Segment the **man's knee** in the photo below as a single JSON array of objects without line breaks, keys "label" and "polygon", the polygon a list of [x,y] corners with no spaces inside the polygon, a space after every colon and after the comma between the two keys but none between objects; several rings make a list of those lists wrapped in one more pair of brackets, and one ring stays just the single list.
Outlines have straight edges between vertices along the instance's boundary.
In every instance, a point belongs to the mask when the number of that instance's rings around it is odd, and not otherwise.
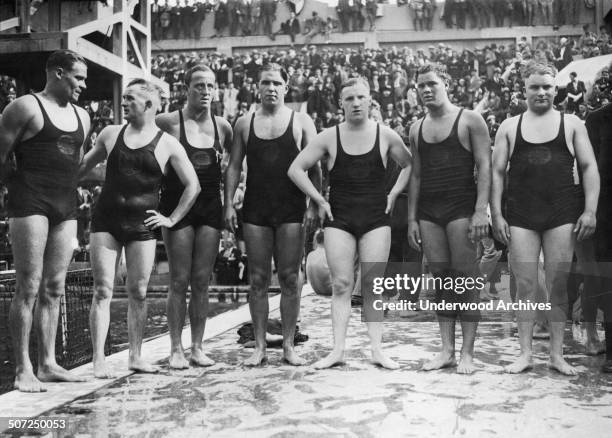
[{"label": "man's knee", "polygon": [[292,294],[297,292],[299,280],[299,273],[294,269],[285,269],[279,272],[279,282],[283,290]]},{"label": "man's knee", "polygon": [[95,301],[99,302],[103,302],[112,299],[113,287],[111,283],[105,282],[100,282],[95,284],[94,283],[93,293],[93,297]]},{"label": "man's knee", "polygon": [[191,283],[192,293],[203,293],[207,292],[209,286],[210,278],[211,273],[207,269],[206,272],[200,272],[192,274]]},{"label": "man's knee", "polygon": [[170,293],[174,295],[186,296],[189,284],[189,280],[185,275],[180,277],[171,279],[170,289]]},{"label": "man's knee", "polygon": [[269,276],[265,272],[258,270],[251,270],[249,274],[250,284],[250,294],[258,296],[267,295],[269,282]]},{"label": "man's knee", "polygon": [[332,289],[334,295],[350,295],[354,286],[354,277],[349,277],[339,276],[332,279]]},{"label": "man's knee", "polygon": [[141,279],[132,282],[128,281],[127,286],[128,296],[133,300],[140,301],[144,301],[146,297],[147,290],[148,284],[148,280]]},{"label": "man's knee", "polygon": [[62,297],[65,293],[65,276],[57,276],[57,277],[44,280],[43,285],[43,289],[45,297],[52,299],[57,299]]},{"label": "man's knee", "polygon": [[20,274],[17,280],[16,295],[28,301],[33,301],[37,298],[42,276],[40,273],[29,272],[25,272]]}]

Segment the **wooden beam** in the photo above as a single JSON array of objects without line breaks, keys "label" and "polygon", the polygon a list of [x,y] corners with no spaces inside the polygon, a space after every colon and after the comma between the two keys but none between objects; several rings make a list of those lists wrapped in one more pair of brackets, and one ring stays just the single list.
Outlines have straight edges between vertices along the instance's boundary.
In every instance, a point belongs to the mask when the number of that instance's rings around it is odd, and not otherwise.
[{"label": "wooden beam", "polygon": [[127,34],[129,38],[130,42],[131,40],[133,50],[138,62],[139,66],[147,73],[148,73],[146,64],[141,53],[141,49],[130,27],[127,30]]},{"label": "wooden beam", "polygon": [[67,48],[66,34],[59,32],[52,33],[40,33],[5,35],[0,39],[0,53],[4,54],[30,52],[49,52]]},{"label": "wooden beam", "polygon": [[121,105],[122,96],[123,90],[123,83],[124,79],[119,75],[113,79],[113,115],[115,124],[121,124],[123,117],[123,111]]},{"label": "wooden beam", "polygon": [[142,24],[138,22],[130,17],[129,24],[134,28],[144,35],[148,34],[149,32],[148,28]]},{"label": "wooden beam", "polygon": [[123,68],[123,63],[121,57],[113,54],[90,42],[82,38],[78,38],[76,41],[76,46],[70,49],[77,52],[88,60],[97,64],[104,68],[121,76]]},{"label": "wooden beam", "polygon": [[73,27],[68,30],[74,37],[80,37],[96,31],[101,31],[99,32],[105,33],[107,28],[121,21],[123,17],[121,13],[116,13],[111,16],[104,18],[85,23],[81,25]]},{"label": "wooden beam", "polygon": [[61,30],[61,0],[48,0],[48,29],[50,32],[59,31]]},{"label": "wooden beam", "polygon": [[19,27],[20,23],[19,17],[14,17],[9,19],[1,21],[0,22],[0,32],[17,27]]},{"label": "wooden beam", "polygon": [[30,33],[30,0],[19,0],[18,6],[19,10],[19,25],[20,23],[19,32],[22,33]]}]

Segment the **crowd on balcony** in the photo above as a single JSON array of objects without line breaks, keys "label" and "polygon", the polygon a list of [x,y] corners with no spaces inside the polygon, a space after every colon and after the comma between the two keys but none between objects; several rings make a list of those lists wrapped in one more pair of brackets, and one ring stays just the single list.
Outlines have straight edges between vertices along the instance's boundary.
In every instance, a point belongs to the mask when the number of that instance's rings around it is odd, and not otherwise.
[{"label": "crowd on balcony", "polygon": [[[152,26],[154,39],[199,39],[205,30],[212,37],[266,35],[272,38],[279,34],[290,35],[292,42],[300,32],[311,38],[320,33],[329,37],[330,32],[374,31],[376,18],[384,15],[384,5],[389,0],[338,0],[335,9],[326,18],[314,13],[305,17],[295,16],[295,2],[285,0],[154,0],[152,6]],[[563,0],[397,0],[397,6],[405,6],[408,30],[433,30],[436,14],[441,18],[442,26],[458,29],[544,25],[558,26],[566,24],[577,25],[582,8],[594,8],[594,1]],[[279,4],[285,4],[290,14],[290,18],[282,22],[277,19]],[[206,22],[210,29],[204,29],[206,16],[212,14],[214,18]]]},{"label": "crowd on balcony", "polygon": [[[557,41],[539,40],[530,45],[524,38],[518,44],[500,45],[493,43],[471,50],[462,50],[445,43],[433,44],[424,49],[389,47],[376,50],[309,45],[299,49],[261,51],[257,50],[225,56],[218,52],[157,54],[153,63],[152,73],[167,81],[172,89],[166,108],[172,110],[181,106],[184,101],[183,72],[196,63],[207,64],[216,72],[219,86],[214,111],[232,121],[249,110],[257,100],[257,75],[262,65],[271,61],[284,65],[289,73],[289,91],[286,102],[302,102],[321,130],[337,122],[342,118],[337,105],[339,85],[350,76],[363,75],[369,80],[374,100],[380,108],[381,120],[402,131],[424,113],[416,97],[415,74],[419,65],[431,60],[444,64],[453,78],[450,88],[452,101],[462,106],[477,109],[493,125],[523,107],[522,98],[522,85],[518,72],[522,63],[533,58],[550,63],[561,69],[573,60],[612,53],[612,44],[607,33],[594,34],[586,24],[579,38],[561,38]],[[609,101],[611,97],[607,80],[602,76],[602,81],[590,90],[585,90],[579,105],[568,105],[572,112],[596,108]]]}]

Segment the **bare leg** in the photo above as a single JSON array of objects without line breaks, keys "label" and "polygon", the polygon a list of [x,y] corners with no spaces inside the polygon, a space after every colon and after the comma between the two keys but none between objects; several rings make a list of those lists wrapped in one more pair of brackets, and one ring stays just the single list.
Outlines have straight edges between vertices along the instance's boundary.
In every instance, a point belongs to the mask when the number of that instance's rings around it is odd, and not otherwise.
[{"label": "bare leg", "polygon": [[143,360],[141,356],[141,350],[147,316],[146,295],[149,280],[155,257],[156,240],[148,240],[146,241],[136,241],[128,242],[125,249],[127,272],[126,288],[128,293],[128,315],[129,369],[137,372],[148,373],[159,372],[158,368]]},{"label": "bare leg", "polygon": [[[446,230],[438,225],[428,221],[420,220],[420,227],[424,254],[434,275],[441,275],[450,265],[450,250],[446,234]],[[455,318],[439,314],[438,319],[440,330],[442,345],[442,350],[439,355],[423,364],[422,370],[426,371],[456,366],[455,353]]]},{"label": "bare leg", "polygon": [[576,242],[575,251],[577,257],[579,269],[583,275],[584,281],[584,285],[580,299],[587,338],[585,347],[587,355],[596,355],[603,354],[606,350],[599,338],[596,327],[596,320],[598,304],[598,296],[603,292],[598,265],[596,260],[594,243],[593,239],[589,239],[581,242]]},{"label": "bare leg", "polygon": [[115,274],[122,247],[120,243],[116,241],[110,233],[92,233],[91,238],[91,258],[94,283],[94,292],[90,314],[90,329],[93,347],[93,368],[95,377],[106,379],[115,377],[115,372],[105,363],[104,347],[110,324],[110,306],[113,290]]},{"label": "bare leg", "polygon": [[[364,270],[364,277],[370,278],[384,276],[386,264],[388,260],[391,240],[391,227],[381,227],[367,233],[361,237],[358,243],[360,263],[366,263],[362,265]],[[372,291],[367,289],[362,291],[364,310],[366,312],[366,322],[371,345],[372,362],[385,368],[390,369],[399,369],[399,364],[389,358],[383,353],[382,348],[383,310],[378,311],[374,310],[374,303],[375,297]],[[371,315],[374,311],[378,315]],[[365,283],[369,284],[372,282],[368,281]]]},{"label": "bare leg", "polygon": [[34,374],[29,354],[30,333],[32,326],[32,314],[42,277],[44,253],[48,231],[48,222],[46,218],[41,216],[31,216],[29,217],[11,219],[9,224],[16,272],[16,291],[10,306],[9,321],[15,354],[16,366],[16,376],[14,384],[15,389],[25,392],[41,392],[47,390]]},{"label": "bare leg", "polygon": [[[460,275],[464,277],[475,277],[478,270],[477,263],[476,245],[468,239],[469,223],[469,219],[463,218],[448,223],[446,228],[450,250],[452,268]],[[460,315],[463,340],[457,372],[461,374],[470,374],[475,371],[473,363],[474,349],[474,345],[477,332],[478,321],[480,316],[479,311],[473,312],[465,312]]]},{"label": "bare leg", "polygon": [[289,223],[281,225],[276,231],[275,240],[275,250],[281,294],[281,301],[280,305],[283,337],[283,359],[289,364],[297,366],[304,365],[306,361],[294,352],[294,343],[295,329],[300,308],[300,298],[299,272],[303,246],[303,234],[302,223]]},{"label": "bare leg", "polygon": [[318,369],[328,368],[343,362],[346,334],[351,311],[351,295],[354,284],[354,263],[357,246],[354,236],[347,232],[336,228],[326,227],[324,236],[326,256],[332,279],[332,302],[331,309],[332,313],[333,349],[329,355],[315,363],[314,367]]},{"label": "bare leg", "polygon": [[192,265],[191,282],[191,296],[189,304],[189,310],[192,342],[190,362],[197,366],[212,366],[215,362],[204,354],[203,347],[203,340],[208,312],[209,306],[209,299],[208,290],[210,279],[215,262],[219,245],[220,234],[219,230],[206,226],[201,226],[196,231],[193,261]]},{"label": "bare leg", "polygon": [[50,226],[44,255],[43,272],[42,281],[40,285],[39,298],[35,311],[35,317],[38,323],[38,353],[39,363],[37,375],[40,381],[64,381],[77,382],[86,381],[84,377],[77,376],[57,364],[55,354],[55,343],[59,318],[60,304],[61,297],[65,294],[65,282],[66,274],[73,252],[72,241],[76,234],[77,225],[76,220],[68,220],[54,226]]},{"label": "bare leg", "polygon": [[169,367],[173,369],[185,369],[190,366],[185,356],[181,340],[182,330],[184,325],[187,306],[186,297],[192,269],[192,255],[195,233],[193,227],[189,226],[174,231],[163,227],[162,232],[169,262],[170,280],[167,302],[167,314],[171,345],[169,361]]},{"label": "bare leg", "polygon": [[548,316],[550,323],[550,356],[549,367],[556,370],[565,375],[575,375],[579,372],[566,362],[563,356],[563,340],[567,317],[568,304],[567,287],[567,281],[574,251],[575,237],[573,231],[574,224],[568,224],[546,231],[543,236],[543,244],[546,280],[551,299],[551,310]]},{"label": "bare leg", "polygon": [[265,339],[267,327],[267,320],[269,311],[268,290],[271,273],[271,262],[274,240],[274,233],[272,228],[253,225],[245,223],[243,227],[246,246],[248,254],[248,263],[250,287],[249,300],[249,307],[253,324],[255,339],[255,352],[243,363],[247,366],[258,366],[267,360],[266,353],[266,343]]},{"label": "bare leg", "polygon": [[[529,300],[535,303],[538,285],[538,265],[541,246],[541,239],[539,233],[518,227],[511,227],[510,256],[510,263],[516,279],[517,289],[517,300],[522,301]],[[519,358],[512,364],[504,368],[507,373],[520,373],[532,368],[532,350],[533,328],[535,317],[535,310],[517,310],[518,332],[521,351]]]}]

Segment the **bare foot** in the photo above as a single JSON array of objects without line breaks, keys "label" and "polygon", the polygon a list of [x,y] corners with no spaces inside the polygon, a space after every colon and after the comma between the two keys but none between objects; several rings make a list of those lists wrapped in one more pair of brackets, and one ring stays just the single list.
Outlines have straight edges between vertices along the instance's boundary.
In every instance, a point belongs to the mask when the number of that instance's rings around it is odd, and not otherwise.
[{"label": "bare foot", "polygon": [[85,376],[78,376],[56,364],[50,364],[52,365],[39,366],[37,374],[38,379],[43,382],[84,382],[88,380]]},{"label": "bare foot", "polygon": [[294,352],[296,351],[292,348],[285,348],[284,351],[283,356],[283,360],[287,363],[294,366],[302,366],[306,364],[306,360],[301,357]]},{"label": "bare foot", "polygon": [[473,362],[473,358],[471,354],[463,353],[460,355],[460,359],[457,366],[457,373],[462,374],[471,374],[475,372],[475,368]]},{"label": "bare foot", "polygon": [[454,352],[452,353],[442,351],[438,356],[422,365],[421,370],[428,371],[458,366],[457,365]]},{"label": "bare foot", "polygon": [[596,356],[604,353],[606,350],[605,346],[598,339],[596,340],[587,340],[585,347],[586,352],[585,350],[586,355],[591,356]]},{"label": "bare foot", "polygon": [[513,363],[503,368],[506,373],[515,374],[521,373],[532,368],[533,366],[531,355],[525,355],[521,354],[517,360]]},{"label": "bare foot", "polygon": [[94,373],[94,377],[101,379],[112,379],[116,378],[117,374],[113,370],[105,361],[97,363],[95,361],[93,365]]},{"label": "bare foot", "polygon": [[329,355],[313,364],[315,369],[325,369],[330,368],[334,366],[344,364],[343,357],[343,351],[338,352],[333,350]]},{"label": "bare foot", "polygon": [[384,355],[381,350],[372,350],[371,354],[372,356],[372,364],[379,365],[384,368],[394,370],[400,368],[400,365],[396,362]]},{"label": "bare foot", "polygon": [[204,367],[208,367],[214,365],[215,361],[211,359],[207,356],[204,353],[201,349],[196,349],[192,348],[191,358],[190,359],[190,363],[196,366]]},{"label": "bare foot", "polygon": [[243,362],[243,365],[252,367],[255,366],[260,366],[266,363],[267,363],[267,357],[265,351],[266,350],[261,350],[256,348],[252,355],[247,359]]},{"label": "bare foot", "polygon": [[158,368],[147,362],[141,359],[135,359],[129,361],[128,368],[133,371],[137,373],[149,373],[153,374],[159,372],[159,368]]},{"label": "bare foot", "polygon": [[15,378],[14,384],[14,388],[22,392],[46,392],[47,390],[40,380],[35,376],[31,370],[29,371],[25,371],[17,374]]},{"label": "bare foot", "polygon": [[178,350],[180,351],[175,351],[171,353],[169,360],[169,368],[174,369],[185,369],[189,368],[189,364],[182,350]]},{"label": "bare foot", "polygon": [[556,370],[562,374],[570,376],[574,376],[578,374],[578,370],[567,363],[562,356],[557,356],[555,357],[551,356],[548,364],[549,368]]}]

